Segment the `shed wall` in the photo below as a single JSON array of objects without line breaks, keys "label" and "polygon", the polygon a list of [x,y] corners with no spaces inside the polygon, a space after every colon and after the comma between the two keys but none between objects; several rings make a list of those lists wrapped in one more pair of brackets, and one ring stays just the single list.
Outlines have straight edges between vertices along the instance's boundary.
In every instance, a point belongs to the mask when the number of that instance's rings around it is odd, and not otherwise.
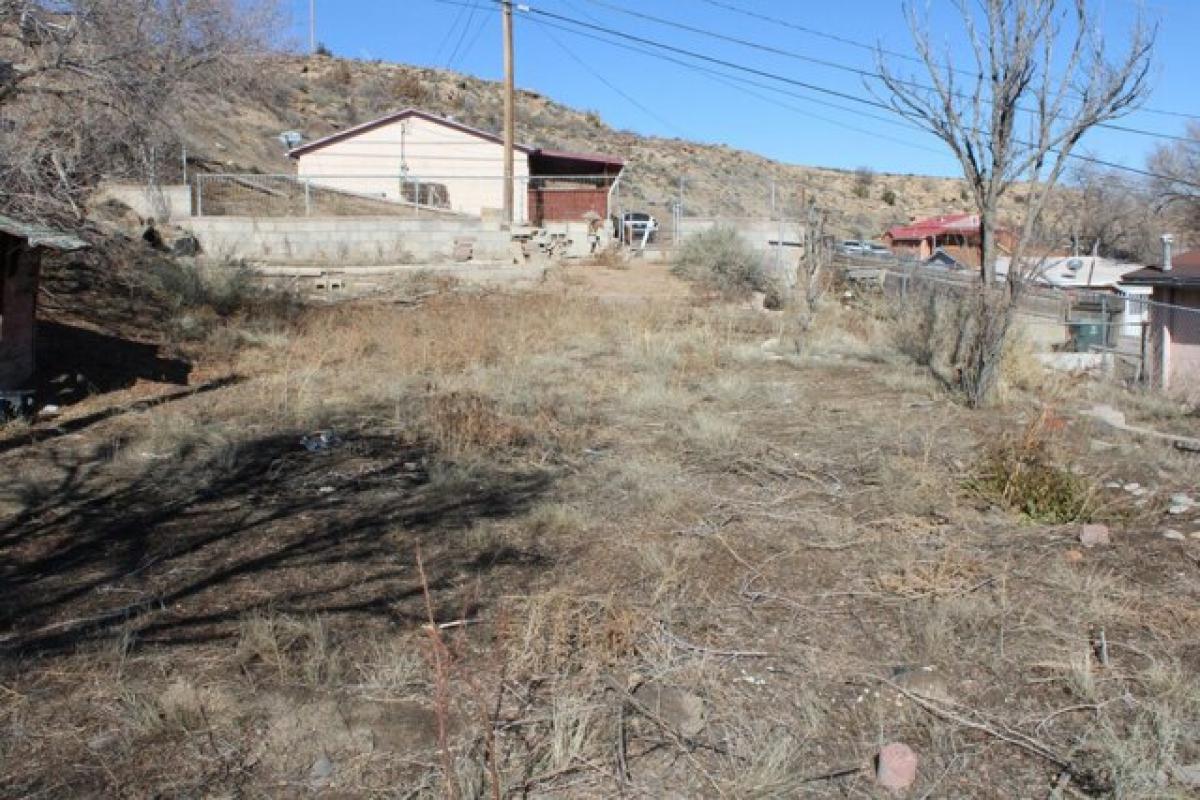
[{"label": "shed wall", "polygon": [[0,234],[0,390],[22,389],[34,372],[34,341],[39,257],[36,251],[24,247],[21,240]]}]

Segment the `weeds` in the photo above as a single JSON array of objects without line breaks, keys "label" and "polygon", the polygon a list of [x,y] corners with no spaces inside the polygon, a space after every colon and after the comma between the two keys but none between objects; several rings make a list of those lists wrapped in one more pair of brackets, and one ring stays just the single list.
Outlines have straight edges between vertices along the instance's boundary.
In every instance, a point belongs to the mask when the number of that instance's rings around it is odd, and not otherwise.
[{"label": "weeds", "polygon": [[745,295],[753,291],[766,291],[768,287],[761,254],[752,248],[734,228],[718,226],[694,235],[684,241],[675,258],[673,270],[676,274],[726,295],[733,296]]},{"label": "weeds", "polygon": [[1064,422],[1047,408],[1030,423],[1019,437],[1007,437],[987,447],[978,476],[968,484],[989,500],[1017,511],[1038,522],[1059,523],[1086,521],[1095,510],[1095,491],[1087,479],[1057,465],[1052,452],[1052,437]]}]

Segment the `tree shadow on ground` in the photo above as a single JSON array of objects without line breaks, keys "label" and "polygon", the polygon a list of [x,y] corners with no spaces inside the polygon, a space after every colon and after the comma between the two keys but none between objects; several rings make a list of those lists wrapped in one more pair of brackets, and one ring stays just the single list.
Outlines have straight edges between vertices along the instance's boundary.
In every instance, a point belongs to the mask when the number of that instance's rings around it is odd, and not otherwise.
[{"label": "tree shadow on ground", "polygon": [[[357,432],[311,452],[302,445],[298,431],[258,437],[221,450],[182,452],[176,461],[148,463],[128,477],[111,465],[97,468],[95,457],[55,455],[56,481],[16,480],[0,491],[21,510],[0,526],[0,651],[13,657],[56,654],[119,634],[141,647],[203,642],[235,634],[240,617],[258,608],[292,614],[362,615],[406,626],[423,620],[422,588],[414,567],[414,546],[425,549],[430,588],[436,592],[476,579],[539,566],[540,553],[464,546],[464,533],[481,520],[518,516],[551,487],[552,475],[544,470],[495,466],[467,468],[446,464],[422,447],[402,444],[396,436]],[[446,592],[447,615],[460,612]]]}]

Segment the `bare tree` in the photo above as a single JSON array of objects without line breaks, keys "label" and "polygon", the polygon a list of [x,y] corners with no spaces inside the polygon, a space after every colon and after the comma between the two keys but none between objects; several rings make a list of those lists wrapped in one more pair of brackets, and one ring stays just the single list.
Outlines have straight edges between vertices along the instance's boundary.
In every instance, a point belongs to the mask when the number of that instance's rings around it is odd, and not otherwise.
[{"label": "bare tree", "polygon": [[[917,53],[923,62],[928,83],[902,76],[879,54],[879,75],[887,90],[886,101],[901,115],[930,131],[947,145],[958,160],[981,221],[981,281],[972,328],[963,332],[959,352],[961,382],[969,403],[980,406],[991,400],[997,385],[999,363],[1018,294],[1028,273],[1021,255],[1036,231],[1048,194],[1065,170],[1072,150],[1089,129],[1131,111],[1145,95],[1155,32],[1140,21],[1130,31],[1127,47],[1110,60],[1087,0],[955,0],[975,63],[959,67],[950,56],[936,53],[930,31],[942,30],[922,18],[908,2],[904,6]],[[999,203],[1016,183],[1028,184],[1023,219],[1015,230],[1006,291],[995,288]]]},{"label": "bare tree", "polygon": [[1157,148],[1149,160],[1150,170],[1160,176],[1154,183],[1154,189],[1161,206],[1182,211],[1186,217],[1186,221],[1192,235],[1200,235],[1200,122],[1189,122],[1187,129],[1187,141],[1170,143]]},{"label": "bare tree", "polygon": [[161,151],[179,146],[178,117],[188,103],[197,104],[235,83],[244,84],[258,72],[245,66],[245,58],[264,52],[276,18],[273,0],[0,0],[0,186],[0,207],[38,216],[80,215],[79,197],[104,174],[149,177],[157,170]]},{"label": "bare tree", "polygon": [[1084,161],[1072,170],[1066,178],[1060,200],[1065,212],[1055,231],[1057,241],[1070,243],[1074,252],[1134,261],[1144,261],[1157,257],[1161,250],[1160,236],[1164,230],[1177,229],[1174,215],[1157,203],[1152,185],[1144,180]]}]

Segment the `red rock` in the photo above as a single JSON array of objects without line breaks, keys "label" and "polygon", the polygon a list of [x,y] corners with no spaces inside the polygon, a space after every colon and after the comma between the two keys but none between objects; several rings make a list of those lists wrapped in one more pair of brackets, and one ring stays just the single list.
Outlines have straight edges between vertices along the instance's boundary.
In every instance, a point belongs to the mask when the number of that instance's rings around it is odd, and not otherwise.
[{"label": "red rock", "polygon": [[1075,548],[1064,552],[1064,559],[1069,563],[1078,563],[1083,561],[1084,557],[1083,553]]},{"label": "red rock", "polygon": [[892,743],[883,747],[877,757],[876,780],[880,786],[895,791],[907,790],[916,780],[919,758],[911,748],[902,743]]}]

